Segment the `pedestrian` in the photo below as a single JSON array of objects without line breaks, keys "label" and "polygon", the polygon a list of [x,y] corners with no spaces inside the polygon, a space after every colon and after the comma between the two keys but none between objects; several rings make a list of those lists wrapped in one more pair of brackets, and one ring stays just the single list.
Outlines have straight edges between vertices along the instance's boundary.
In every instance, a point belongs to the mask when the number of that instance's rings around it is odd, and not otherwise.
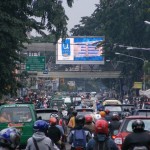
[{"label": "pedestrian", "polygon": [[132,128],[133,132],[131,134],[127,135],[122,146],[122,150],[150,150],[150,134],[146,131],[144,130],[145,126],[144,122],[142,120],[138,119],[136,120],[132,123]]},{"label": "pedestrian", "polygon": [[11,128],[7,128],[0,131],[0,150],[14,150],[18,147],[20,143],[21,134],[16,128],[12,128],[11,126]]},{"label": "pedestrian", "polygon": [[88,142],[87,146],[87,150],[118,150],[118,148],[116,144],[114,142],[109,136],[108,122],[106,120],[102,119],[98,120],[97,120],[95,124],[95,131],[94,138],[93,138]]},{"label": "pedestrian", "polygon": [[33,129],[35,133],[34,132],[33,136],[28,139],[27,143],[26,150],[59,150],[59,148],[53,143],[51,139],[46,136],[45,133],[47,132],[48,128],[48,123],[46,121],[42,120],[39,120],[35,122],[33,126]]},{"label": "pedestrian", "polygon": [[90,140],[92,136],[91,133],[87,130],[83,128],[83,127],[85,123],[85,117],[82,115],[77,115],[75,119],[76,125],[71,131],[69,134],[68,138],[69,140],[69,144],[71,144],[71,150],[86,150],[87,142],[88,144],[89,138]]}]

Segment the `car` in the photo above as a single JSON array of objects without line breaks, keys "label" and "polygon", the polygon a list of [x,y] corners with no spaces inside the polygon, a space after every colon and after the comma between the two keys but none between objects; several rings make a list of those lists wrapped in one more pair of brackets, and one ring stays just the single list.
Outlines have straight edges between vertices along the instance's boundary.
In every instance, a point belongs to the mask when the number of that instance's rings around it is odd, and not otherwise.
[{"label": "car", "polygon": [[109,100],[104,100],[103,103],[103,105],[121,105],[122,104],[119,100],[113,99],[107,99]]},{"label": "car", "polygon": [[146,116],[150,116],[150,109],[136,109],[133,114],[134,115]]},{"label": "car", "polygon": [[94,109],[88,108],[76,108],[75,110],[77,111],[77,115],[84,115],[82,116],[91,115],[93,118],[94,121],[95,113]]},{"label": "car", "polygon": [[135,108],[136,107],[132,104],[124,104],[123,103],[122,108],[124,112],[130,111],[129,112],[133,111],[131,110]]},{"label": "car", "polygon": [[122,118],[126,117],[127,116],[133,115],[133,111],[135,108],[136,107],[132,104],[122,104],[122,110],[123,110],[122,114]]},{"label": "car", "polygon": [[65,103],[64,104],[64,99],[62,98],[53,98],[50,103],[50,108],[51,108],[55,109],[60,110],[61,108]]},{"label": "car", "polygon": [[37,118],[40,119],[44,120],[48,122],[50,121],[48,120],[52,117],[58,117],[59,115],[59,113],[57,109],[53,109],[49,108],[46,109],[46,108],[42,109],[37,109],[35,110],[37,115]]},{"label": "car", "polygon": [[[1,130],[8,127],[14,127],[18,129],[21,133],[22,134],[20,142],[20,148],[25,148],[27,143],[28,138],[32,136],[33,134],[33,127],[34,123],[37,119],[37,116],[36,116],[34,104],[30,103],[11,103],[13,104],[9,104],[1,105],[0,108],[0,116],[1,114],[0,121],[0,130]],[[3,120],[1,120],[2,118],[3,115]]]},{"label": "car", "polygon": [[133,132],[132,129],[132,125],[133,121],[136,121],[134,120],[139,119],[143,121],[145,125],[145,131],[146,129],[149,133],[150,131],[150,125],[149,127],[150,123],[150,117],[143,116],[139,116],[135,115],[136,116],[130,116],[125,118],[121,124],[120,128],[118,129],[120,130],[115,130],[114,133],[113,137],[114,141],[117,145],[119,150],[121,150],[123,142],[127,135]]},{"label": "car", "polygon": [[116,104],[118,105],[114,104],[107,104],[105,105],[104,106],[104,110],[109,110],[110,111],[110,115],[114,114],[112,113],[117,113],[119,116],[121,120],[122,118],[123,109],[122,111],[122,105]]},{"label": "car", "polygon": [[150,102],[144,102],[142,108],[145,109],[150,109]]}]

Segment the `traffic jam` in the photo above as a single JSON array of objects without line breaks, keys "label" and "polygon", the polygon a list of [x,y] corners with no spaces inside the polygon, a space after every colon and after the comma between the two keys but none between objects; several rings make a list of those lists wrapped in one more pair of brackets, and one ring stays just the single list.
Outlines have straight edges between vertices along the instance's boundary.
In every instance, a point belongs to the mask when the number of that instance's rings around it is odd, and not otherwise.
[{"label": "traffic jam", "polygon": [[[141,150],[147,150],[141,148],[149,148],[149,144],[150,138],[148,138],[150,129],[150,109],[148,108],[149,102],[145,101],[141,102],[140,98],[136,98],[132,101],[126,97],[124,100],[120,100],[113,98],[107,98],[101,99],[94,94],[85,93],[84,95],[68,96],[63,96],[59,93],[52,96],[48,98],[41,98],[33,101],[19,100],[18,99],[14,102],[10,101],[0,106],[0,136],[4,136],[3,140],[8,136],[13,136],[11,140],[18,139],[17,144],[12,148],[27,149],[25,150],[33,149],[42,148],[43,141],[48,142],[48,147],[52,149],[58,149],[62,150],[73,149],[79,150],[86,149],[90,150],[103,148],[105,150],[109,149],[109,147],[113,150],[127,150],[131,148],[138,148]],[[142,140],[140,135],[144,136]],[[2,143],[7,146],[8,143]],[[8,131],[5,129],[9,129]]]}]

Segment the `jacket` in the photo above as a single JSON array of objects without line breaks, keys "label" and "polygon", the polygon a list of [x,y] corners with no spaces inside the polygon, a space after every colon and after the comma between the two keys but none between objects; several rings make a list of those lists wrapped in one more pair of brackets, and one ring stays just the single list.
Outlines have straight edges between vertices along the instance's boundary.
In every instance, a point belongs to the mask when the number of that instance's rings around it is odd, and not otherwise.
[{"label": "jacket", "polygon": [[127,136],[125,139],[125,140],[122,146],[122,150],[126,150],[130,149],[133,150],[131,149],[135,146],[145,146],[149,149],[147,150],[150,150],[150,135],[149,133],[145,131],[140,131],[142,132],[134,132],[128,135]]},{"label": "jacket", "polygon": [[81,127],[75,127],[75,128],[71,130],[69,136],[68,135],[69,141],[69,145],[70,143],[72,147],[74,147],[73,142],[73,138],[75,130],[78,130],[83,129],[85,131],[87,142],[88,144],[89,138],[90,140],[92,136],[91,133],[87,130],[86,130]]},{"label": "jacket", "polygon": [[49,126],[48,130],[48,134],[47,134],[50,139],[56,144],[58,144],[58,142],[61,138],[62,134],[59,128],[55,126]]},{"label": "jacket", "polygon": [[68,125],[69,128],[74,128],[75,126],[75,117],[74,116],[70,118]]},{"label": "jacket", "polygon": [[28,139],[26,149],[24,150],[36,150],[36,148],[33,141],[33,137],[37,142],[37,144],[39,148],[39,150],[51,150],[49,149],[54,150],[59,150],[59,148],[53,143],[52,142],[50,138],[46,137],[44,133],[42,132],[37,132],[33,134],[33,136]]},{"label": "jacket", "polygon": [[[111,138],[107,137],[108,139],[107,140],[107,144],[108,150],[118,150],[118,147],[117,146]],[[94,138],[93,138],[88,142],[87,146],[87,150],[95,150],[96,144],[98,144],[98,141]]]}]

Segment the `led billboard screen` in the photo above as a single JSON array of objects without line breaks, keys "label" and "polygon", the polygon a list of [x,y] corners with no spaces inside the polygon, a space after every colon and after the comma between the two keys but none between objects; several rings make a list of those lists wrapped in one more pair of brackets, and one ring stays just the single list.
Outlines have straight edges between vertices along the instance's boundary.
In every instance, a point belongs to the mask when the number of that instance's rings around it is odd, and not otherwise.
[{"label": "led billboard screen", "polygon": [[97,49],[97,44],[98,44],[103,41],[104,41],[104,37],[69,37],[71,38],[62,39],[62,38],[58,40],[57,46],[56,51],[57,49],[56,56],[56,64],[104,64],[104,58],[102,55],[103,50],[102,47],[98,47]]}]

